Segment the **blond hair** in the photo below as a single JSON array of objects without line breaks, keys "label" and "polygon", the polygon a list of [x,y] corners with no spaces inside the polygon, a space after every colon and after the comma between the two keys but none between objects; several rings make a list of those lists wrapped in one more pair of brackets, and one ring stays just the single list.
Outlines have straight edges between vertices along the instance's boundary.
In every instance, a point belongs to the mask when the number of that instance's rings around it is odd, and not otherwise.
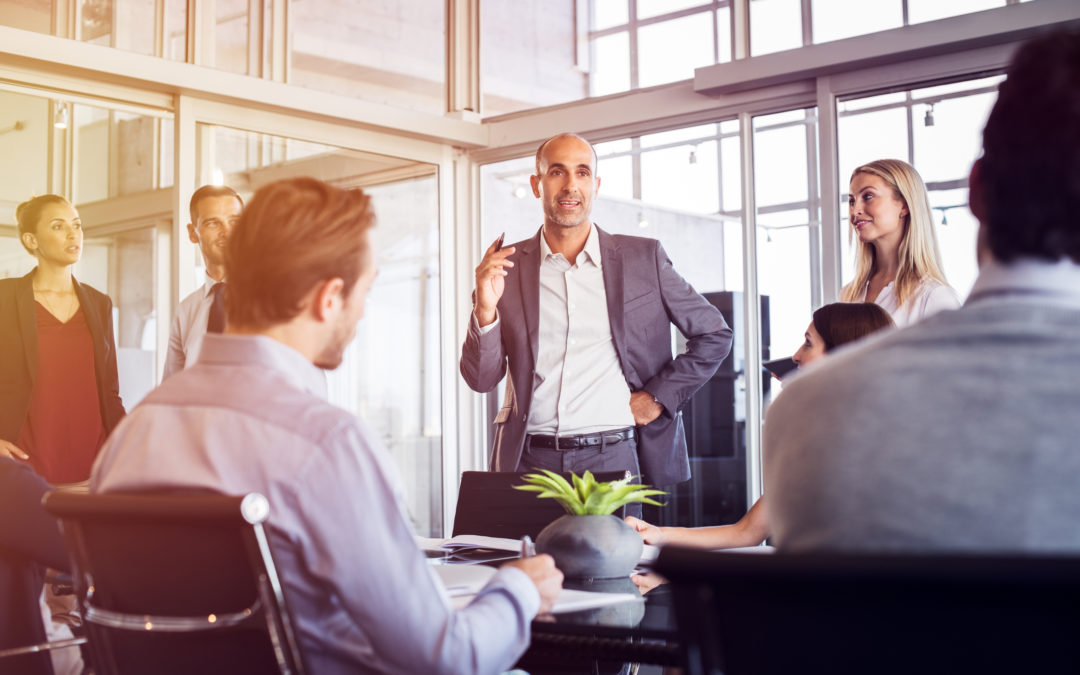
[{"label": "blond hair", "polygon": [[[913,295],[918,287],[925,279],[932,278],[947,286],[925,185],[917,171],[905,161],[883,158],[858,167],[851,174],[851,180],[861,173],[879,177],[891,187],[894,197],[903,201],[908,212],[903,218],[903,229],[899,246],[899,266],[894,284],[894,291],[900,307]],[[844,289],[841,300],[854,303],[862,299],[863,290],[876,269],[875,248],[871,243],[859,241],[857,246],[855,278]],[[855,236],[854,228],[849,221],[849,244]]]}]

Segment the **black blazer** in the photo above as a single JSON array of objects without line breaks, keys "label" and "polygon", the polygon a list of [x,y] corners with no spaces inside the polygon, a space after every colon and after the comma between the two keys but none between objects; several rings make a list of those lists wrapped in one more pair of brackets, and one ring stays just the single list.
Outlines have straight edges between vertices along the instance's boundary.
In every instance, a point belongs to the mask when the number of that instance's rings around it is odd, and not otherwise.
[{"label": "black blazer", "polygon": [[[32,283],[35,270],[20,278],[0,279],[0,438],[15,444],[27,417],[36,373],[38,353],[35,304]],[[112,302],[108,296],[76,280],[74,286],[92,336],[97,386],[102,423],[107,433],[111,431],[125,414],[119,391],[116,349],[112,325]]]}]

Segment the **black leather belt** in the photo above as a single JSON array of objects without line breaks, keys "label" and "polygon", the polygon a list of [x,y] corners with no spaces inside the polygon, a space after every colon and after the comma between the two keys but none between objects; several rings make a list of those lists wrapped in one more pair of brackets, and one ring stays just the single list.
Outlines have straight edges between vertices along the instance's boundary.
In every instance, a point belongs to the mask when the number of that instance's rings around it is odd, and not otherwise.
[{"label": "black leather belt", "polygon": [[527,440],[531,447],[549,449],[562,451],[567,450],[573,450],[604,445],[613,445],[623,441],[634,439],[636,435],[636,431],[634,427],[594,433],[564,436],[555,436],[530,434]]}]

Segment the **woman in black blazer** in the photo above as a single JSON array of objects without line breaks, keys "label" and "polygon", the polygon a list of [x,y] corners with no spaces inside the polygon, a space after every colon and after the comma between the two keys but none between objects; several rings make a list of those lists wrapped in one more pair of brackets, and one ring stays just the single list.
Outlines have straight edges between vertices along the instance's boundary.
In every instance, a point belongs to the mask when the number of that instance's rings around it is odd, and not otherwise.
[{"label": "woman in black blazer", "polygon": [[42,195],[21,204],[16,212],[20,242],[38,261],[37,267],[24,277],[0,281],[0,455],[27,461],[49,482],[57,484],[79,483],[88,479],[90,466],[104,439],[125,413],[119,394],[116,351],[111,318],[112,303],[108,296],[75,280],[70,269],[81,257],[83,236],[78,213],[66,199],[57,195]]}]

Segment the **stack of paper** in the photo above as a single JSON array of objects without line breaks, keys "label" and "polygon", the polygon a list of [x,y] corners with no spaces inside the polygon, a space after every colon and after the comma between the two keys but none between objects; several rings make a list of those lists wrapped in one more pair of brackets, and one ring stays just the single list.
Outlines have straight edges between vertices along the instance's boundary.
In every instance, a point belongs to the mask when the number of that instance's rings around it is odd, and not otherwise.
[{"label": "stack of paper", "polygon": [[[431,567],[443,583],[454,607],[458,609],[467,606],[497,571],[496,568],[484,565],[438,565]],[[627,602],[643,602],[641,596],[628,593],[604,593],[569,589],[563,588],[560,593],[552,610],[553,614],[566,613]]]}]

